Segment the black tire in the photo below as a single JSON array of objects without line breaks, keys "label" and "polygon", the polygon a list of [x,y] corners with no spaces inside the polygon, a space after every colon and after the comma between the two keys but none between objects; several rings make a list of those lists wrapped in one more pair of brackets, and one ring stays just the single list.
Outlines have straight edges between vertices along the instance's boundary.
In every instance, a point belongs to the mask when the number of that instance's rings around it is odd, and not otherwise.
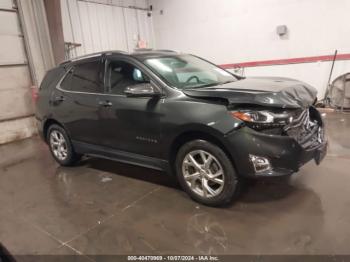
[{"label": "black tire", "polygon": [[[194,200],[205,205],[212,206],[221,206],[226,205],[232,202],[234,198],[238,195],[240,185],[240,181],[238,177],[234,167],[231,161],[223,150],[219,147],[214,144],[204,140],[193,140],[183,145],[179,150],[177,154],[175,165],[176,174],[179,182],[184,191]],[[195,152],[199,150],[203,150],[208,153],[215,157],[221,166],[223,171],[223,179],[224,183],[220,193],[217,195],[209,197],[205,197],[197,193],[192,190],[190,185],[186,181],[183,172],[183,165],[185,158],[191,152]],[[198,179],[201,181],[201,178]]]},{"label": "black tire", "polygon": [[[75,164],[81,159],[81,155],[77,154],[74,150],[73,146],[70,139],[65,130],[61,126],[54,124],[49,127],[47,134],[47,142],[49,146],[51,154],[58,163],[63,166],[71,166]],[[50,140],[51,136],[54,132],[58,133],[62,135],[65,141],[66,149],[66,155],[65,157],[60,159],[54,152],[54,148]]]}]

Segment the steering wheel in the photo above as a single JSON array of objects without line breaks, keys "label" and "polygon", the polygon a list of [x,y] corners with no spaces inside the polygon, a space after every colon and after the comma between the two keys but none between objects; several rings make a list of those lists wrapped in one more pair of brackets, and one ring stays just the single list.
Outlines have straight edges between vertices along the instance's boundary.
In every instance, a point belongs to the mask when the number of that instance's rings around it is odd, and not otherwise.
[{"label": "steering wheel", "polygon": [[190,82],[191,80],[196,79],[197,83],[200,83],[201,82],[198,77],[199,76],[194,76],[196,75],[189,77],[185,83],[186,83],[186,84]]}]

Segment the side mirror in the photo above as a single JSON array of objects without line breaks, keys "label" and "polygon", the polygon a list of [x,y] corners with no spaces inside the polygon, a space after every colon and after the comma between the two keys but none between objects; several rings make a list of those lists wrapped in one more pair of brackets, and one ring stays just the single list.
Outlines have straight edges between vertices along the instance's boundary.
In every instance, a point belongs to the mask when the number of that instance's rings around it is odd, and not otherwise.
[{"label": "side mirror", "polygon": [[129,97],[150,97],[159,96],[160,94],[157,89],[153,87],[151,83],[142,83],[140,84],[139,84],[127,87],[126,88],[124,91],[125,94]]}]

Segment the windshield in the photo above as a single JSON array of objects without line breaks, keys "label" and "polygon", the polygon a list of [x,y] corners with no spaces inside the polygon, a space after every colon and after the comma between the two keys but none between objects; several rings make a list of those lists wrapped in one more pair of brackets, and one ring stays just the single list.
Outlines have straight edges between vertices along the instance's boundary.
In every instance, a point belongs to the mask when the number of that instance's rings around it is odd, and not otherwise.
[{"label": "windshield", "polygon": [[181,55],[177,56],[174,56],[145,59],[145,63],[149,66],[170,85],[180,89],[197,88],[219,85],[237,80],[238,79],[228,72],[216,66],[197,57],[189,55]]}]

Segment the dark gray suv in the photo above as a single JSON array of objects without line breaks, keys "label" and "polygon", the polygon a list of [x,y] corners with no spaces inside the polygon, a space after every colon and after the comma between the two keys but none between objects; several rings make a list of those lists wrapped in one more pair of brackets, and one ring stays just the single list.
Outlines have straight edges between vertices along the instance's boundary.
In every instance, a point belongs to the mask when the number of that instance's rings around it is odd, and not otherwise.
[{"label": "dark gray suv", "polygon": [[202,203],[215,206],[225,204],[231,201],[237,192],[241,179],[248,177],[268,177],[289,175],[298,171],[301,166],[312,159],[319,163],[325,155],[327,144],[324,134],[324,125],[319,112],[312,106],[316,100],[316,90],[305,83],[290,79],[280,78],[245,78],[234,75],[211,63],[196,56],[167,51],[149,51],[130,54],[121,52],[103,52],[65,62],[48,72],[40,88],[36,116],[42,137],[48,143],[53,156],[61,165],[72,165],[83,155],[97,156],[165,171],[176,175],[184,190],[194,199]]}]

